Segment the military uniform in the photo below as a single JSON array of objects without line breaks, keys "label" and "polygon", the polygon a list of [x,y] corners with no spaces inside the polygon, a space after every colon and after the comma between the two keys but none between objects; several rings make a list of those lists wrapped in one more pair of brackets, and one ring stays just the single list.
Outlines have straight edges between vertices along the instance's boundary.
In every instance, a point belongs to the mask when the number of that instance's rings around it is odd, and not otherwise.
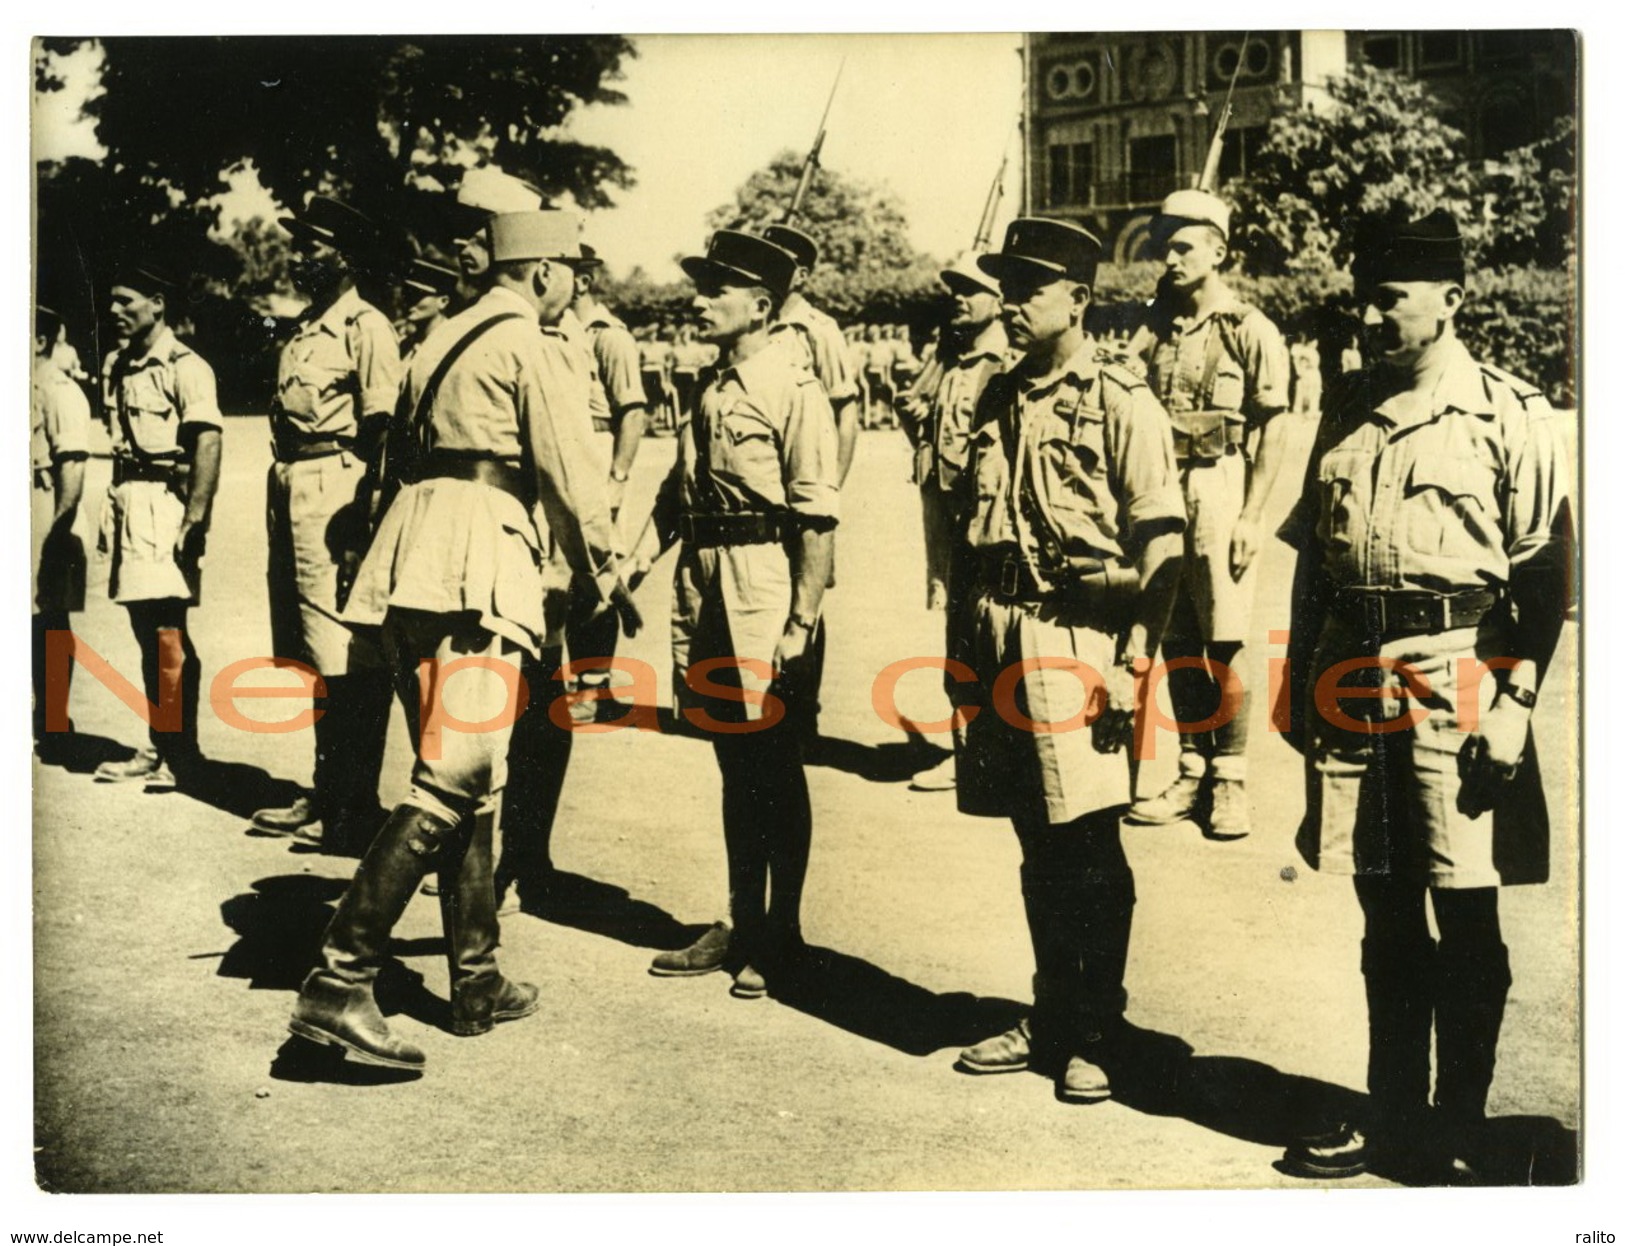
[{"label": "military uniform", "polygon": [[[1239,579],[1231,573],[1232,540],[1248,497],[1254,465],[1267,423],[1289,407],[1290,361],[1279,329],[1261,312],[1240,300],[1222,282],[1205,307],[1187,317],[1159,301],[1129,344],[1129,354],[1144,363],[1147,379],[1170,416],[1188,516],[1181,587],[1163,644],[1166,659],[1203,658],[1239,667],[1249,635],[1259,559],[1256,555]],[[1130,819],[1157,824],[1192,815],[1215,838],[1238,838],[1247,833],[1248,819],[1241,784],[1245,782],[1248,711],[1245,670],[1237,672],[1242,692],[1227,721],[1212,731],[1180,733],[1180,778],[1167,793],[1137,805]],[[1184,667],[1169,671],[1168,686],[1176,717],[1187,724],[1209,719],[1220,709],[1221,683],[1202,668]],[[1186,191],[1170,196],[1163,206],[1164,224],[1206,223],[1228,238],[1229,212],[1222,202],[1202,192]]]},{"label": "military uniform", "polygon": [[[1513,774],[1479,775],[1462,711],[1461,664],[1513,656],[1543,667],[1560,628],[1570,568],[1570,506],[1564,459],[1546,400],[1531,386],[1476,359],[1448,334],[1428,347],[1426,375],[1396,387],[1377,367],[1356,374],[1331,390],[1301,499],[1280,534],[1300,552],[1291,648],[1295,742],[1304,749],[1308,795],[1297,847],[1319,871],[1353,875],[1366,920],[1361,960],[1369,1007],[1371,1135],[1390,1149],[1426,1146],[1432,1031],[1438,1048],[1437,1114],[1458,1159],[1482,1121],[1511,973],[1496,914],[1497,886],[1546,881],[1549,820],[1531,738]],[[1461,245],[1453,220],[1438,213],[1397,231],[1359,261],[1376,265],[1371,281],[1462,283]],[[1312,1176],[1341,1176],[1364,1168],[1368,1149],[1347,1132],[1289,1155],[1289,1164]],[[1385,665],[1345,674],[1336,682],[1381,694],[1324,705],[1310,691],[1337,662],[1376,658]],[[1479,704],[1534,694],[1496,685],[1508,676],[1486,675]],[[1439,941],[1428,932],[1425,903],[1431,892]]]},{"label": "military uniform", "polygon": [[[769,337],[749,358],[706,371],[693,417],[681,426],[677,461],[659,492],[652,520],[664,546],[682,540],[674,587],[672,642],[678,709],[706,714],[725,727],[711,735],[723,781],[723,814],[733,927],[726,951],[740,996],[761,994],[753,975],[774,972],[800,948],[800,902],[810,846],[812,818],[797,719],[806,712],[806,693],[791,676],[775,679],[772,672],[781,638],[793,621],[811,631],[813,621],[792,619],[797,566],[790,552],[805,530],[832,531],[840,514],[838,450],[832,413],[821,385],[781,335]],[[718,230],[705,257],[689,257],[683,267],[698,279],[713,271],[782,291],[788,287],[792,258],[757,237]],[[720,952],[714,959],[667,953],[651,967],[656,974],[684,975],[724,967]],[[764,700],[737,691],[776,694],[787,710],[781,722],[746,732],[729,732],[725,725],[762,721]],[[688,677],[696,665],[721,660],[705,681],[735,690],[731,699]]]},{"label": "military uniform", "polygon": [[[1105,1071],[1127,1002],[1123,984],[1136,893],[1117,825],[1130,793],[1127,761],[1100,753],[1082,715],[1102,708],[1105,673],[1117,666],[1140,584],[1133,560],[1153,535],[1177,533],[1184,521],[1167,418],[1152,392],[1132,371],[1100,361],[1089,339],[1076,332],[1077,349],[1044,375],[1032,356],[989,381],[976,411],[964,479],[969,507],[967,542],[973,583],[968,632],[959,651],[977,677],[957,695],[967,721],[958,755],[958,801],[962,813],[1011,818],[1022,846],[1021,883],[1035,955],[1034,1006],[1030,1022],[961,1054],[960,1067],[973,1072],[1004,1072],[1053,1064],[1064,1098],[1089,1103],[1111,1094]],[[1092,284],[1100,243],[1084,231],[1064,223],[1032,219],[1012,222],[1002,251],[979,261],[996,278],[1035,268],[1042,279]],[[1012,704],[1000,704],[993,691],[1001,674],[1022,663],[1035,663],[1016,687]],[[1021,718],[1054,727],[1023,730]]]},{"label": "military uniform", "polygon": [[[70,631],[70,614],[85,609],[86,557],[80,528],[80,507],[57,516],[65,501],[55,492],[62,487],[63,468],[69,463],[84,463],[89,457],[90,404],[81,386],[56,361],[54,355],[35,356],[32,373],[31,463],[35,490],[44,504],[35,527],[47,532],[39,550],[32,643],[33,728],[44,757],[48,742],[46,638],[51,631]],[[57,695],[65,711],[68,700],[68,686],[64,684]],[[54,315],[41,308],[38,313],[49,317],[55,325]],[[65,723],[58,723],[57,732],[68,730]]]},{"label": "military uniform", "polygon": [[[196,761],[201,667],[186,626],[188,608],[200,599],[202,534],[195,536],[188,556],[177,558],[176,547],[186,515],[192,455],[183,429],[222,430],[223,420],[217,403],[214,370],[166,326],[161,326],[144,351],[129,345],[119,352],[109,372],[115,407],[112,424],[113,480],[102,515],[99,548],[110,557],[109,596],[127,608],[142,655],[143,684],[149,701],[159,703],[165,653],[159,633],[173,628],[180,635],[181,728],[176,733],[149,730],[150,752],[170,767]],[[98,777],[118,777],[106,766]]]},{"label": "military uniform", "polygon": [[[316,699],[315,756],[311,795],[287,810],[261,810],[255,816],[256,826],[318,840],[337,852],[363,850],[379,820],[377,785],[387,733],[391,681],[373,638],[355,633],[339,617],[369,521],[363,491],[377,440],[397,402],[401,367],[398,343],[389,319],[350,286],[309,317],[282,350],[270,419],[274,459],[267,480],[268,587],[274,653],[305,663],[323,677],[325,695]],[[297,238],[312,237],[350,256],[377,247],[376,226],[338,201],[316,196],[301,214],[284,222]]]},{"label": "military uniform", "polygon": [[[564,583],[546,583],[544,551],[556,541],[572,569],[597,579],[607,600],[616,577],[603,482],[585,447],[585,391],[561,334],[538,326],[535,306],[499,285],[432,334],[415,361],[402,392],[403,432],[418,447],[407,481],[392,502],[360,569],[345,616],[352,624],[379,626],[417,747],[410,790],[374,840],[324,939],[321,965],[308,976],[289,1027],[298,1035],[343,1047],[364,1060],[411,1069],[423,1065],[423,1053],[389,1034],[372,998],[371,986],[387,953],[388,934],[424,874],[437,867],[450,964],[453,1032],[471,1035],[536,1011],[537,988],[507,981],[495,967],[498,933],[492,872],[492,820],[473,816],[503,785],[522,655],[535,656],[562,618]],[[497,263],[575,255],[580,225],[570,213],[523,212],[496,216],[490,226],[491,252]],[[421,704],[437,704],[478,730],[440,729],[419,714]],[[465,658],[480,669],[458,673],[449,667]],[[418,687],[424,664],[433,672],[429,688]]]}]

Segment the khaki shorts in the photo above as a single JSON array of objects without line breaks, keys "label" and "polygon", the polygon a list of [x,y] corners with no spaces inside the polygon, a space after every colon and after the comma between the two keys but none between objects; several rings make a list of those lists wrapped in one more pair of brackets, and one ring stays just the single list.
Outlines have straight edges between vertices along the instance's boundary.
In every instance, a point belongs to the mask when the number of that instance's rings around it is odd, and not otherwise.
[{"label": "khaki shorts", "polygon": [[1243,642],[1247,639],[1256,587],[1255,578],[1259,561],[1257,557],[1239,582],[1230,573],[1230,547],[1235,527],[1245,501],[1248,469],[1244,454],[1227,454],[1212,463],[1193,463],[1181,469],[1181,481],[1188,511],[1180,591],[1188,596],[1200,629],[1199,639],[1205,642]]},{"label": "khaki shorts", "polygon": [[196,603],[199,597],[200,567],[185,573],[175,557],[175,548],[185,514],[185,503],[168,485],[153,481],[127,481],[110,489],[101,517],[99,549],[110,557],[109,596],[118,604],[161,599],[181,599]]}]

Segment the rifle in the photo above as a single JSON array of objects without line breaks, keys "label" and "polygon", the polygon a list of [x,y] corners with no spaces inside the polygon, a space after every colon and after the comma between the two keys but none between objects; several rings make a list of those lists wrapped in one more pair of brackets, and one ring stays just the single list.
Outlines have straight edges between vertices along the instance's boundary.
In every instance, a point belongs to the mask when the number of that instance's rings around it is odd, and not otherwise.
[{"label": "rifle", "polygon": [[843,56],[822,115],[813,144],[804,162],[799,179],[791,200],[781,220],[781,224],[790,225],[798,214],[809,190],[814,170],[818,167],[822,147],[825,140],[827,121],[844,69],[845,57]]},{"label": "rifle", "polygon": [[1222,110],[1212,136],[1203,170],[1196,185],[1196,189],[1209,192],[1216,192],[1219,167],[1222,153],[1223,140],[1232,115],[1232,102],[1237,80],[1245,59],[1250,32],[1246,32],[1238,54],[1236,66],[1231,76]]},{"label": "rifle", "polygon": [[[993,226],[1003,194],[1005,173],[1007,169],[1009,153],[1009,138],[1007,137],[1000,164],[986,199],[972,246],[973,251],[985,251],[990,244]],[[1019,116],[1015,126],[1019,127]]]}]

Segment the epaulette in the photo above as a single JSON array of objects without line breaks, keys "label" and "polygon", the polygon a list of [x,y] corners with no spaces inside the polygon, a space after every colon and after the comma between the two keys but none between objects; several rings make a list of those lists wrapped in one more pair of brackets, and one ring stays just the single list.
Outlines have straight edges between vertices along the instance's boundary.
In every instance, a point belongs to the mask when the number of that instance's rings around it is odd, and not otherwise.
[{"label": "epaulette", "polygon": [[1147,388],[1145,380],[1125,364],[1114,362],[1103,362],[1098,373],[1103,380],[1110,380],[1126,391]]},{"label": "epaulette", "polygon": [[1480,362],[1478,366],[1483,376],[1492,384],[1498,384],[1510,390],[1521,406],[1527,409],[1534,400],[1544,400],[1544,394],[1538,388],[1516,376],[1492,365]]}]

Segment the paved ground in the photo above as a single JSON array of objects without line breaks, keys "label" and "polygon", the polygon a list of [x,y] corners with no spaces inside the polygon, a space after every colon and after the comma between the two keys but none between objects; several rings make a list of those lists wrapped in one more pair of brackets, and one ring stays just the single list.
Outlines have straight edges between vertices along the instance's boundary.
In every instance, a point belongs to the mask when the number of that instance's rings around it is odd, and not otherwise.
[{"label": "paved ground", "polygon": [[[397,934],[400,965],[382,991],[402,1030],[429,1051],[421,1080],[383,1084],[352,1067],[311,1059],[283,1030],[294,992],[352,864],[246,834],[248,811],[308,777],[310,736],[242,734],[206,713],[201,735],[219,780],[208,802],[93,784],[82,771],[36,767],[34,855],[37,1173],[45,1188],[63,1191],[456,1191],[981,1189],[1290,1186],[1271,1164],[1307,1106],[1352,1099],[1363,1082],[1364,1014],[1357,960],[1358,914],[1347,882],[1304,870],[1290,844],[1303,799],[1297,759],[1275,737],[1257,733],[1252,839],[1216,846],[1187,829],[1127,832],[1141,895],[1129,974],[1131,1020],[1152,1033],[1146,1067],[1106,1106],[1067,1108],[1033,1075],[975,1080],[950,1069],[958,1047],[1004,1027],[1027,997],[1030,960],[1017,890],[1017,848],[1006,825],[957,815],[951,795],[910,793],[905,779],[941,747],[884,725],[869,703],[873,676],[897,658],[941,652],[940,620],[923,609],[921,536],[900,433],[866,433],[846,501],[838,589],[831,598],[826,762],[810,772],[817,829],[804,913],[821,967],[794,1001],[736,1002],[724,977],[659,981],[643,971],[654,948],[675,946],[721,911],[724,883],[717,778],[707,745],[693,738],[628,731],[578,739],[555,842],[558,864],[580,875],[591,904],[566,924],[519,916],[504,923],[504,968],[543,985],[547,1004],[539,1017],[469,1041],[437,1028],[446,984],[434,901],[415,900]],[[1552,885],[1506,891],[1503,908],[1516,977],[1491,1107],[1526,1178],[1571,1178],[1579,1109],[1576,760],[1572,634],[1536,718],[1557,827]],[[263,581],[264,423],[245,417],[228,425],[224,479],[195,633],[207,677],[232,660],[269,652]],[[140,726],[110,692],[81,676],[72,709],[80,730],[112,747],[140,742]],[[105,602],[103,568],[80,630],[98,652],[133,677],[138,665],[122,612]],[[624,650],[665,674],[669,568],[639,595],[653,626]],[[1265,566],[1258,630],[1285,626],[1286,550],[1272,543]],[[646,504],[673,448],[661,439],[641,457],[628,509]],[[929,674],[902,684],[902,712],[925,721],[944,713]],[[384,796],[400,792],[408,758],[397,720]],[[1161,784],[1173,761],[1168,741],[1141,784]],[[244,712],[278,718],[288,703],[265,702]]]}]

